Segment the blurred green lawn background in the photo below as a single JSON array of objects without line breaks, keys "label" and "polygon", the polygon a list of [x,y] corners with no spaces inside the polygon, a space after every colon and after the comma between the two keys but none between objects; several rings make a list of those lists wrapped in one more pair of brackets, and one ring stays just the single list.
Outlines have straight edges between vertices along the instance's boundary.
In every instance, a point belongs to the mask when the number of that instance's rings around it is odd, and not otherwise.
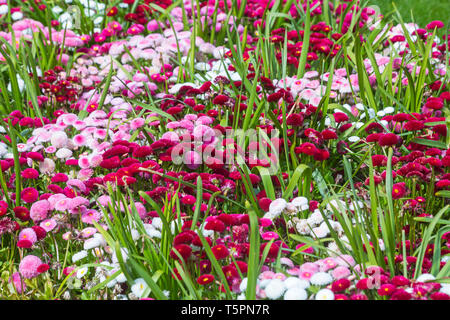
[{"label": "blurred green lawn background", "polygon": [[[376,5],[380,7],[382,14],[386,15],[394,11],[393,1],[402,16],[404,22],[412,22],[414,17],[414,22],[418,23],[422,28],[431,21],[436,20],[442,20],[448,28],[450,25],[450,0],[368,0],[368,5]],[[398,16],[394,13],[392,17],[396,18]]]}]

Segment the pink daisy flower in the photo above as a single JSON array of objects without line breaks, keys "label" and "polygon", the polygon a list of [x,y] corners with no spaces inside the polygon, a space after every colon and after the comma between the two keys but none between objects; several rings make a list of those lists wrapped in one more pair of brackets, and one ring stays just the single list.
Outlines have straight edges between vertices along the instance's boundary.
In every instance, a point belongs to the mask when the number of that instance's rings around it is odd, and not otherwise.
[{"label": "pink daisy flower", "polygon": [[35,232],[32,228],[24,228],[19,234],[19,241],[22,240],[27,240],[31,242],[31,244],[34,244],[37,240],[37,236]]},{"label": "pink daisy flower", "polygon": [[85,146],[87,141],[87,137],[82,134],[78,134],[73,137],[73,141],[76,146]]},{"label": "pink daisy flower", "polygon": [[78,116],[74,114],[70,113],[69,114],[65,114],[61,116],[62,119],[64,123],[68,125],[72,125],[74,123],[78,120]]},{"label": "pink daisy flower", "polygon": [[81,229],[81,234],[83,238],[87,238],[91,236],[97,232],[97,229],[92,227],[88,227],[86,228],[82,230]]},{"label": "pink daisy flower", "polygon": [[39,275],[38,268],[42,263],[41,259],[36,256],[32,255],[27,255],[29,256],[24,257],[20,263],[19,266],[19,271],[21,275],[25,278],[30,279],[37,277]]},{"label": "pink daisy flower", "polygon": [[300,266],[300,270],[303,272],[309,272],[313,274],[319,271],[319,266],[317,264],[309,262],[307,262]]},{"label": "pink daisy flower", "polygon": [[341,255],[337,257],[336,256],[335,261],[339,264],[337,265],[344,266],[349,266],[353,267],[356,263],[353,257],[349,255]]},{"label": "pink daisy flower", "polygon": [[289,269],[288,268],[287,273],[291,275],[296,275],[297,277],[300,273],[301,272],[299,268],[295,267]]},{"label": "pink daisy flower", "polygon": [[259,277],[260,277],[261,280],[269,279],[273,279],[273,278],[275,275],[275,273],[271,271],[265,271],[261,273]]},{"label": "pink daisy flower", "polygon": [[272,279],[279,279],[279,280],[283,281],[287,278],[286,277],[283,273],[275,273]]},{"label": "pink daisy flower", "polygon": [[337,262],[332,258],[327,258],[316,262],[320,265],[320,271],[325,272],[326,272],[331,269],[332,269],[337,266]]},{"label": "pink daisy flower", "polygon": [[8,282],[13,284],[18,294],[23,294],[21,293],[27,289],[25,282],[22,279],[19,272],[14,272],[10,278]]},{"label": "pink daisy flower", "polygon": [[81,120],[78,120],[74,122],[73,125],[76,129],[80,131],[84,129],[86,127],[87,123]]},{"label": "pink daisy flower", "polygon": [[54,206],[55,210],[63,212],[69,210],[73,208],[72,203],[72,199],[65,197],[65,198],[60,200],[56,202]]},{"label": "pink daisy flower", "polygon": [[111,199],[110,197],[106,195],[103,195],[101,196],[97,199],[101,206],[106,207],[111,203]]},{"label": "pink daisy flower", "polygon": [[305,271],[300,271],[299,276],[299,278],[304,280],[308,280],[312,277],[314,273],[313,272]]},{"label": "pink daisy flower", "polygon": [[46,220],[45,220],[40,223],[40,227],[41,227],[47,232],[49,232],[53,230],[57,225],[56,221],[53,219],[48,219]]},{"label": "pink daisy flower", "polygon": [[79,160],[78,164],[82,169],[86,169],[90,167],[90,162],[88,157],[80,157]]},{"label": "pink daisy flower", "polygon": [[348,277],[351,273],[351,272],[347,267],[343,266],[337,266],[331,273],[332,275],[336,280]]},{"label": "pink daisy flower", "polygon": [[87,179],[91,178],[94,172],[92,169],[88,168],[84,168],[80,170],[77,175],[77,178],[82,181],[89,180]]},{"label": "pink daisy flower", "polygon": [[145,124],[145,120],[142,118],[137,118],[133,119],[130,123],[130,128],[133,130],[135,130],[141,127]]},{"label": "pink daisy flower", "polygon": [[48,146],[50,147],[45,148],[45,152],[49,154],[51,154],[55,153],[57,149],[53,146]]},{"label": "pink daisy flower", "polygon": [[279,238],[279,235],[275,232],[269,231],[267,232],[266,232],[261,235],[262,237],[262,239],[269,241],[273,239],[275,240]]},{"label": "pink daisy flower", "polygon": [[47,217],[47,214],[50,209],[50,205],[49,201],[45,200],[40,200],[34,203],[33,203],[30,209],[30,216],[33,221],[36,222],[43,220]]},{"label": "pink daisy flower", "polygon": [[101,216],[101,215],[97,210],[91,209],[84,213],[81,218],[82,222],[90,224],[93,224],[93,221],[97,222],[100,220]]}]

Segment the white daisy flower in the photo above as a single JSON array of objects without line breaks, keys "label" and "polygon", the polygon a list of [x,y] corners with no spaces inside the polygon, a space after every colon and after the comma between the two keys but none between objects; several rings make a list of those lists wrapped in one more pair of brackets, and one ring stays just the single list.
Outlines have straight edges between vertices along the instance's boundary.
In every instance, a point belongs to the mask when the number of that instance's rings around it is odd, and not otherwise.
[{"label": "white daisy flower", "polygon": [[311,236],[315,237],[316,238],[320,238],[318,239],[325,238],[329,233],[329,232],[328,228],[320,227],[315,227],[317,228],[313,228],[311,232]]},{"label": "white daisy flower", "polygon": [[0,8],[0,15],[2,15],[7,14],[9,10],[7,5],[1,5]]},{"label": "white daisy flower", "polygon": [[247,287],[248,279],[249,278],[243,278],[241,282],[239,288],[241,292],[245,291]]},{"label": "white daisy flower", "polygon": [[83,268],[79,268],[76,273],[76,277],[79,279],[83,278],[87,273],[88,271],[88,267],[81,267]]},{"label": "white daisy flower", "polygon": [[423,274],[419,276],[416,280],[418,282],[426,282],[431,281],[437,279],[431,274],[427,273],[423,273]]},{"label": "white daisy flower", "polygon": [[74,262],[74,263],[86,257],[87,257],[88,253],[86,250],[81,250],[83,251],[80,251],[76,253],[72,256],[72,262]]},{"label": "white daisy flower", "polygon": [[125,283],[127,280],[124,274],[122,273],[118,275],[116,279],[118,283]]},{"label": "white daisy flower", "polygon": [[309,203],[307,198],[305,197],[297,197],[293,199],[289,202],[298,208],[302,208],[300,207],[307,205],[309,209],[309,207],[308,203]]},{"label": "white daisy flower", "polygon": [[23,17],[23,13],[18,11],[11,14],[11,16],[12,20],[17,21],[17,20],[21,20]]},{"label": "white daisy flower", "polygon": [[450,295],[450,284],[448,284],[442,283],[439,292],[446,293],[444,294]]},{"label": "white daisy flower", "polygon": [[274,300],[278,299],[282,296],[286,289],[286,288],[283,282],[279,279],[274,279],[270,281],[270,282],[265,288],[266,295],[269,299]]},{"label": "white daisy flower", "polygon": [[311,228],[309,224],[306,219],[301,219],[300,221],[296,223],[295,228],[296,226],[296,229],[300,234],[305,235],[310,233]]},{"label": "white daisy flower", "polygon": [[163,223],[162,222],[161,218],[155,217],[152,221],[152,225],[154,228],[162,230]]},{"label": "white daisy flower", "polygon": [[309,297],[308,296],[307,292],[303,289],[298,287],[294,287],[287,290],[284,295],[284,300],[305,300]]},{"label": "white daisy flower", "polygon": [[285,287],[289,289],[297,287],[300,288],[305,289],[309,287],[309,283],[307,280],[301,279],[297,277],[289,277],[284,280]]},{"label": "white daisy flower", "polygon": [[383,110],[385,114],[389,114],[394,112],[396,110],[392,107],[385,107],[387,108],[383,108],[385,109]]},{"label": "white daisy flower", "polygon": [[317,293],[315,297],[315,300],[334,300],[334,292],[329,289],[322,289],[318,292]]},{"label": "white daisy flower", "polygon": [[349,142],[353,143],[357,142],[361,140],[358,136],[350,136],[348,139]]},{"label": "white daisy flower", "polygon": [[311,284],[319,286],[322,286],[330,284],[333,280],[332,276],[329,274],[325,272],[318,272],[314,274],[310,279]]},{"label": "white daisy flower", "polygon": [[355,124],[355,128],[358,129],[359,129],[363,126],[364,126],[365,123],[361,122],[356,122]]},{"label": "white daisy flower", "polygon": [[100,241],[98,239],[92,238],[90,238],[86,240],[83,245],[83,248],[86,250],[92,249],[97,247],[100,246]]},{"label": "white daisy flower", "polygon": [[133,286],[132,284],[131,290],[133,294],[140,298],[142,298],[145,292],[148,288],[148,286],[147,284],[143,278],[139,278],[135,280]]},{"label": "white daisy flower", "polygon": [[275,217],[279,216],[286,207],[287,205],[287,201],[284,199],[282,197],[271,202],[270,206],[269,207],[269,212],[275,216]]}]

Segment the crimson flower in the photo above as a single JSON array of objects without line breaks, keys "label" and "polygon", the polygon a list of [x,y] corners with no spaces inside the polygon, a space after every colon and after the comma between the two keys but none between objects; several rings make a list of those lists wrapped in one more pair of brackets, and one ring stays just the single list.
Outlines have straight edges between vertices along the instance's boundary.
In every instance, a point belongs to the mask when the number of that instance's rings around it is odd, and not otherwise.
[{"label": "crimson flower", "polygon": [[117,7],[113,6],[115,7],[110,8],[107,13],[107,16],[111,17],[114,16],[118,13],[118,11]]},{"label": "crimson flower", "polygon": [[225,245],[220,244],[213,247],[211,249],[214,255],[217,260],[221,260],[224,259],[229,256],[229,251]]},{"label": "crimson flower", "polygon": [[170,257],[174,259],[179,259],[178,254],[177,256],[176,251],[180,254],[183,260],[187,260],[190,256],[192,252],[192,248],[188,245],[184,244],[180,244],[175,246],[174,247],[170,253]]},{"label": "crimson flower", "polygon": [[210,274],[203,274],[197,278],[197,283],[201,285],[206,285],[214,281],[214,276]]},{"label": "crimson flower", "polygon": [[396,134],[392,133],[388,133],[386,134],[382,134],[379,138],[378,142],[380,146],[389,146],[396,145],[400,140],[400,139]]},{"label": "crimson flower", "polygon": [[393,185],[392,193],[392,197],[393,199],[397,199],[401,198],[405,196],[407,192],[407,190],[406,186],[404,182],[400,182]]},{"label": "crimson flower", "polygon": [[395,291],[397,289],[395,285],[391,284],[382,284],[378,290],[378,294],[382,296],[391,296]]},{"label": "crimson flower", "polygon": [[345,278],[337,280],[332,283],[332,288],[331,288],[333,292],[338,292],[345,291],[350,285],[351,284],[349,280]]}]

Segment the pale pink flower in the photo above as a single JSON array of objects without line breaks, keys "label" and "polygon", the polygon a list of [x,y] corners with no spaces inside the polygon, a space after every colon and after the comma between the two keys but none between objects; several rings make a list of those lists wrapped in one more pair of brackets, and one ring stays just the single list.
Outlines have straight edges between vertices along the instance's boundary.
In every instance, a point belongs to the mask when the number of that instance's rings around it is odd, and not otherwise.
[{"label": "pale pink flower", "polygon": [[36,222],[43,220],[47,217],[47,214],[50,209],[50,205],[49,201],[45,200],[40,200],[34,203],[33,203],[30,209],[30,216],[33,221]]},{"label": "pale pink flower", "polygon": [[83,134],[78,134],[73,137],[73,143],[77,146],[82,146],[86,145],[87,139]]},{"label": "pale pink flower", "polygon": [[66,133],[62,131],[59,131],[52,134],[50,140],[53,146],[57,148],[61,148],[66,146],[68,139],[67,135]]},{"label": "pale pink flower", "polygon": [[110,197],[106,195],[104,195],[100,196],[97,200],[103,207],[107,207],[110,203],[111,205],[111,199]]},{"label": "pale pink flower", "polygon": [[31,242],[31,244],[34,244],[37,240],[37,236],[35,232],[32,228],[24,228],[19,234],[19,240],[27,240]]},{"label": "pale pink flower", "polygon": [[309,71],[305,73],[304,76],[306,78],[313,78],[318,76],[320,74],[316,71]]},{"label": "pale pink flower", "polygon": [[[135,205],[137,211],[141,219],[143,219],[147,216],[147,212],[144,205],[140,202],[136,202]],[[131,205],[129,209],[131,210]]]},{"label": "pale pink flower", "polygon": [[87,180],[92,177],[93,173],[94,173],[93,169],[87,168],[83,168],[85,169],[82,169],[78,172],[77,177],[79,180],[83,181]]},{"label": "pale pink flower", "polygon": [[305,89],[299,93],[299,97],[302,99],[308,100],[308,101],[312,99],[312,98],[316,96],[316,95],[313,90],[309,89]]},{"label": "pale pink flower", "polygon": [[169,122],[166,126],[167,129],[176,129],[180,127],[180,123],[177,121],[173,121]]},{"label": "pale pink flower", "polygon": [[8,282],[13,284],[18,294],[21,294],[25,291],[27,287],[24,281],[21,277],[19,272],[14,272],[10,278]]},{"label": "pale pink flower", "polygon": [[259,276],[260,279],[262,280],[273,279],[273,278],[275,275],[276,274],[272,271],[266,271],[262,272]]},{"label": "pale pink flower", "polygon": [[335,261],[339,264],[337,265],[345,266],[349,266],[353,267],[356,263],[354,259],[351,255],[339,255],[341,256],[335,257]]},{"label": "pale pink flower", "polygon": [[280,259],[280,263],[285,265],[290,268],[294,268],[294,264],[291,259],[290,259],[286,257],[281,257]]},{"label": "pale pink flower", "polygon": [[66,232],[62,235],[62,237],[65,241],[66,239],[66,241],[71,239],[72,237],[72,232],[70,231]]},{"label": "pale pink flower", "polygon": [[81,234],[83,238],[87,238],[91,236],[96,233],[97,233],[97,229],[93,227],[88,227],[81,230]]},{"label": "pale pink flower", "polygon": [[72,199],[68,198],[64,196],[64,199],[62,199],[56,202],[54,208],[56,209],[54,210],[60,211],[62,212],[67,211],[73,208],[72,203]]},{"label": "pale pink flower", "polygon": [[50,147],[45,148],[44,152],[45,150],[45,152],[50,154],[55,153],[57,149],[53,146],[48,146]]},{"label": "pale pink flower", "polygon": [[76,179],[70,179],[67,181],[67,185],[70,186],[74,186],[78,188],[81,192],[85,192],[87,188],[86,189],[86,185],[80,180]]},{"label": "pale pink flower", "polygon": [[300,271],[298,275],[299,275],[299,278],[304,280],[308,280],[313,276],[314,272],[306,271]]},{"label": "pale pink flower", "polygon": [[179,138],[178,134],[172,131],[166,131],[161,137],[161,139],[165,139],[169,140],[173,142],[179,142],[180,139]]},{"label": "pale pink flower", "polygon": [[50,210],[53,210],[55,206],[55,205],[59,200],[67,198],[66,197],[65,195],[61,193],[57,193],[57,194],[52,195],[47,199],[49,203],[50,206]]},{"label": "pale pink flower", "polygon": [[307,271],[308,272],[315,273],[319,271],[319,266],[317,264],[309,262],[305,263],[300,266],[300,270],[303,272]]},{"label": "pale pink flower", "polygon": [[43,161],[39,163],[39,169],[41,173],[45,174],[49,174],[54,172],[56,164],[55,163],[52,159],[49,158],[45,158],[44,161]]},{"label": "pale pink flower", "polygon": [[76,129],[80,131],[82,130],[87,126],[86,122],[81,120],[78,120],[76,121],[72,124]]},{"label": "pale pink flower", "polygon": [[186,114],[184,117],[185,120],[194,121],[196,121],[198,118],[199,117],[195,114]]},{"label": "pale pink flower", "polygon": [[93,221],[97,222],[99,221],[101,217],[101,212],[100,214],[97,210],[91,209],[84,213],[81,218],[82,222],[90,224],[93,224]]},{"label": "pale pink flower", "polygon": [[40,227],[41,227],[47,232],[49,232],[53,230],[57,225],[56,221],[53,219],[48,219],[46,220],[45,220],[40,223]]},{"label": "pale pink flower", "polygon": [[274,274],[272,279],[278,279],[284,281],[286,279],[286,275],[285,275],[282,273],[276,273]]},{"label": "pale pink flower", "polygon": [[36,256],[32,255],[27,255],[29,256],[24,257],[20,263],[19,266],[19,271],[21,275],[25,278],[30,279],[37,277],[39,275],[38,268],[42,263],[41,259]]},{"label": "pale pink flower", "polygon": [[337,266],[337,262],[332,258],[330,257],[325,259],[317,261],[316,263],[319,264],[320,270],[322,272],[326,272],[331,269],[332,269]]},{"label": "pale pink flower", "polygon": [[100,155],[95,155],[90,158],[91,167],[98,167],[103,160],[103,157]]},{"label": "pale pink flower", "polygon": [[133,130],[135,130],[141,127],[145,124],[145,120],[142,118],[137,118],[133,119],[130,123],[130,128]]},{"label": "pale pink flower", "polygon": [[85,156],[81,156],[79,159],[78,164],[82,169],[86,169],[90,167],[90,163],[89,158]]},{"label": "pale pink flower", "polygon": [[[76,196],[76,197],[72,199],[72,204],[73,208],[75,208],[79,206],[88,206],[89,204],[89,200],[85,198],[80,196]],[[84,187],[84,185],[85,184],[80,181],[83,185]]]},{"label": "pale pink flower", "polygon": [[296,275],[297,277],[300,273],[301,272],[299,268],[297,267],[293,267],[289,269],[288,268],[287,273],[291,275]]},{"label": "pale pink flower", "polygon": [[351,273],[351,272],[347,267],[343,266],[339,266],[332,270],[331,273],[332,275],[336,280],[348,277]]}]

